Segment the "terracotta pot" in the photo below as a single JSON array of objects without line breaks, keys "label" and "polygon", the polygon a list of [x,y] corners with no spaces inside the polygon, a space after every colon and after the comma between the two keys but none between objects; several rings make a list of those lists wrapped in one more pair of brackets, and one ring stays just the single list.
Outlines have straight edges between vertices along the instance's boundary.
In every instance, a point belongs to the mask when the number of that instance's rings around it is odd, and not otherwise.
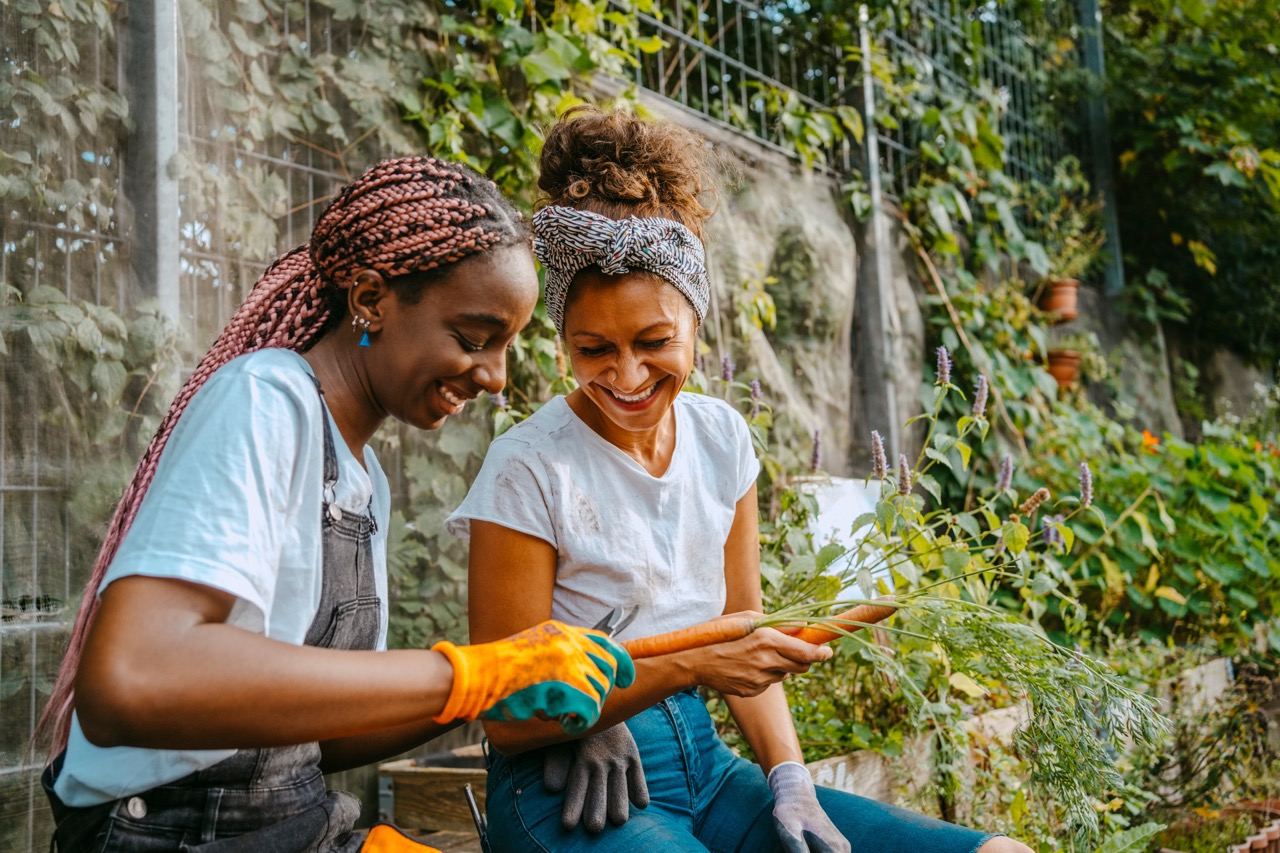
[{"label": "terracotta pot", "polygon": [[1078,317],[1078,292],[1080,281],[1073,279],[1052,279],[1044,286],[1039,302],[1039,306],[1042,310],[1055,316],[1057,323],[1073,321]]},{"label": "terracotta pot", "polygon": [[1055,379],[1060,389],[1066,389],[1075,383],[1078,375],[1081,356],[1080,352],[1075,350],[1053,350],[1048,353],[1048,370]]}]

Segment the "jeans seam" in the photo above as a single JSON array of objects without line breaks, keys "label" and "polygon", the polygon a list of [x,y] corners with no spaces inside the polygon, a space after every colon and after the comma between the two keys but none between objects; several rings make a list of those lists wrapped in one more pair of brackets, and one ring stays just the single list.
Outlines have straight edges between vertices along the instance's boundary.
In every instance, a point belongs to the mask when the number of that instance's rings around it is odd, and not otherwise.
[{"label": "jeans seam", "polygon": [[202,844],[217,839],[217,827],[219,819],[222,795],[222,789],[210,789],[206,795],[204,811],[204,818],[199,837]]},{"label": "jeans seam", "polygon": [[[520,808],[520,797],[514,782],[514,774],[509,762],[508,766],[503,768],[502,772],[505,776],[505,783],[511,787],[513,809],[521,828],[528,839],[535,845],[540,853],[552,853],[538,839],[526,823]],[[488,839],[491,845],[493,840]]]},{"label": "jeans seam", "polygon": [[685,728],[682,724],[680,715],[676,706],[676,697],[671,697],[662,701],[661,705],[675,736],[675,742],[679,750],[682,764],[685,770],[684,774],[692,820],[696,834],[698,820],[696,789],[693,777],[693,770],[689,752],[686,748]]}]

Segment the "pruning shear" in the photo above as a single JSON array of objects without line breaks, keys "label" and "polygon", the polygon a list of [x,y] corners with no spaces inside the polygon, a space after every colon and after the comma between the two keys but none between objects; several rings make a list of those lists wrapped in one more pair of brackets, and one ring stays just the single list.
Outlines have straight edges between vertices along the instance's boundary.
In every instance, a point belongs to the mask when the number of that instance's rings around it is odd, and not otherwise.
[{"label": "pruning shear", "polygon": [[638,609],[630,609],[625,606],[615,606],[598,622],[593,626],[593,630],[603,631],[608,637],[613,637],[627,627],[635,618],[638,614]]},{"label": "pruning shear", "polygon": [[593,626],[593,630],[601,631],[611,638],[624,629],[632,622],[638,613],[638,609],[629,609],[624,606],[615,606],[609,610],[605,616]]}]

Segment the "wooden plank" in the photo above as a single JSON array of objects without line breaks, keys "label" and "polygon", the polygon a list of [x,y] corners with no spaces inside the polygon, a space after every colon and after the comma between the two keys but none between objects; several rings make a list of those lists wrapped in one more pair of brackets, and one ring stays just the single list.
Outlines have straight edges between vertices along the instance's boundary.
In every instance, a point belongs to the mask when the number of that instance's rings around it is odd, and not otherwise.
[{"label": "wooden plank", "polygon": [[428,830],[475,833],[474,823],[464,793],[464,785],[471,784],[479,808],[484,812],[486,771],[478,768],[456,768],[419,766],[411,759],[380,764],[379,774],[391,777],[394,796],[394,823],[409,832]]}]

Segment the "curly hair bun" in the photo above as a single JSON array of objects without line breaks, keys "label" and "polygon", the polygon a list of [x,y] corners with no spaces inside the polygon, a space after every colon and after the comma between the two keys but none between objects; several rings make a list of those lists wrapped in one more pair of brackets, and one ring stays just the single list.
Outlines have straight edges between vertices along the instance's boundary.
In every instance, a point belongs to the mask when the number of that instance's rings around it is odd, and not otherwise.
[{"label": "curly hair bun", "polygon": [[616,219],[632,216],[669,218],[682,223],[701,238],[703,222],[713,213],[701,200],[714,192],[709,144],[701,136],[671,122],[648,121],[620,111],[604,111],[585,104],[569,109],[548,132],[540,158],[539,189],[544,193],[540,205],[561,205],[583,209]]}]

